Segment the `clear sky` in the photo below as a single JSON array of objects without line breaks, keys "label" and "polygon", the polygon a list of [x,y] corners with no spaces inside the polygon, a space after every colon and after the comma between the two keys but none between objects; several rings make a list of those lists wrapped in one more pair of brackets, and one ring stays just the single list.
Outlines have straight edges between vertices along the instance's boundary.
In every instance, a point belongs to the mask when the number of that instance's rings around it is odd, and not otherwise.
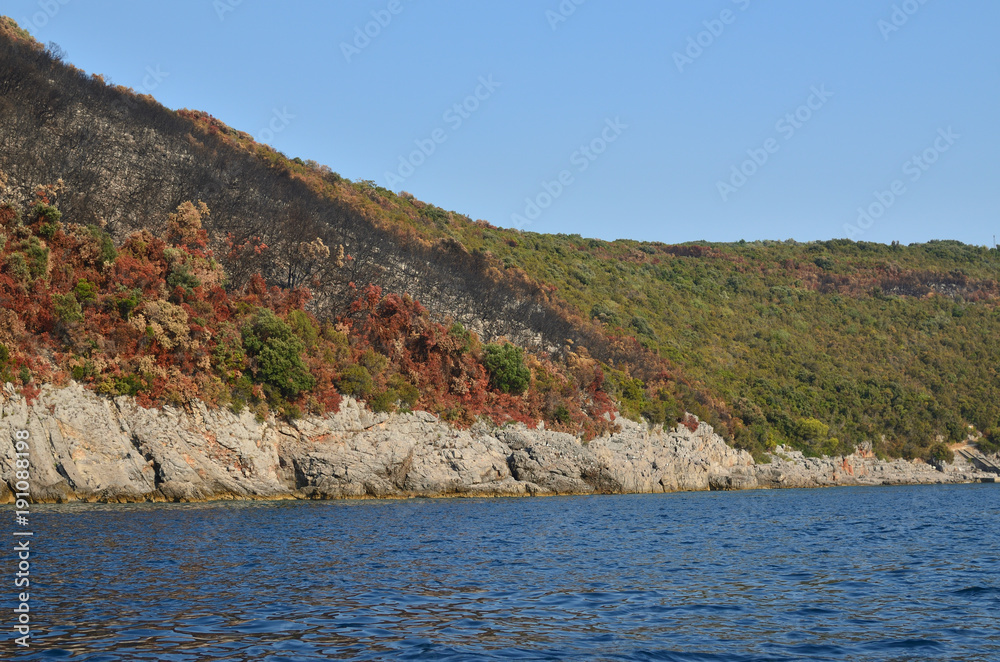
[{"label": "clear sky", "polygon": [[879,242],[953,239],[986,246],[1000,233],[1000,134],[996,121],[1000,96],[1000,3],[990,0],[717,0],[689,2],[655,0],[365,0],[349,1],[181,0],[141,2],[102,0],[3,0],[0,8],[43,42],[59,43],[72,64],[153,95],[170,108],[200,108],[290,155],[317,161],[352,179],[363,179],[499,225],[612,239],[622,237],[660,241],[853,238]]}]

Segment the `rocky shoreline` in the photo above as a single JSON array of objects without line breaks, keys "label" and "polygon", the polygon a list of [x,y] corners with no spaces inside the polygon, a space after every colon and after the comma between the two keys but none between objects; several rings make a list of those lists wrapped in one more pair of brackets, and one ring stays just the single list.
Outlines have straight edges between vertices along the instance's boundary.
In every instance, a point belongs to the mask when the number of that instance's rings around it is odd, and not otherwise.
[{"label": "rocky shoreline", "polygon": [[127,396],[107,400],[75,383],[63,388],[45,387],[31,405],[8,384],[0,393],[0,503],[13,503],[15,483],[15,431],[29,431],[31,496],[34,503],[75,501],[98,502],[197,501],[219,499],[299,499],[645,493],[683,491],[836,486],[962,483],[993,480],[960,458],[940,470],[920,461],[882,461],[862,453],[836,458],[806,458],[797,452],[779,449],[769,464],[757,464],[748,453],[731,448],[705,423],[693,432],[682,425],[670,430],[653,429],[623,419],[620,433],[584,442],[567,434],[515,425],[500,428],[479,424],[468,430],[458,430],[428,413],[375,414],[346,398],[339,413],[287,422],[272,420],[259,422],[247,411],[238,416],[225,409],[210,410],[200,403],[186,410],[173,408],[143,409]]}]

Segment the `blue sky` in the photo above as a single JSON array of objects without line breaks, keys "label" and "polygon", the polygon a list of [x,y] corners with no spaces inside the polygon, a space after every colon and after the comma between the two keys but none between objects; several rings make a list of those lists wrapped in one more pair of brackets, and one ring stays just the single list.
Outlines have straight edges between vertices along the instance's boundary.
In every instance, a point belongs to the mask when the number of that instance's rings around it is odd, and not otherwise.
[{"label": "blue sky", "polygon": [[1000,232],[1000,132],[995,121],[1000,100],[1000,3],[983,0],[716,0],[696,2],[577,0],[396,0],[269,2],[262,0],[173,0],[168,3],[86,0],[5,0],[0,7],[42,42],[56,41],[75,65],[153,95],[170,108],[199,108],[293,156],[313,159],[352,179],[363,179],[499,225],[612,239],[624,237],[659,241],[852,238],[877,242],[953,239],[985,246]]}]

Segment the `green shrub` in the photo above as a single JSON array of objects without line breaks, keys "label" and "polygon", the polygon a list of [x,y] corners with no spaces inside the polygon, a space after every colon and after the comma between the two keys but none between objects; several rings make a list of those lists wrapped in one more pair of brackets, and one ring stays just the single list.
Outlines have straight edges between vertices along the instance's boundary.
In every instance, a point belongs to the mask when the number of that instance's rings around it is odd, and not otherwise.
[{"label": "green shrub", "polygon": [[243,345],[248,356],[252,358],[256,381],[290,399],[314,387],[316,382],[301,358],[304,346],[301,340],[295,336],[291,328],[269,309],[259,309],[251,321],[242,328]]},{"label": "green shrub", "polygon": [[408,382],[401,375],[394,375],[389,381],[388,388],[380,393],[373,396],[368,400],[368,404],[374,412],[390,412],[395,410],[398,404],[403,411],[410,411],[419,399],[419,392],[416,386]]},{"label": "green shrub", "polygon": [[61,218],[61,212],[54,206],[41,203],[37,203],[32,209],[29,216],[34,219],[49,223],[57,223]]},{"label": "green shrub", "polygon": [[617,323],[617,315],[613,306],[613,305],[607,302],[600,302],[593,305],[591,309],[591,317],[596,319],[605,324],[612,325]]},{"label": "green shrub", "polygon": [[396,392],[392,389],[388,389],[372,396],[367,403],[373,411],[378,413],[383,412],[391,412],[395,410],[395,405],[399,398]]},{"label": "green shrub", "polygon": [[361,399],[367,399],[371,394],[374,387],[374,383],[370,373],[364,366],[353,364],[344,368],[338,381],[338,388],[341,393]]},{"label": "green shrub", "polygon": [[621,400],[629,402],[638,405],[646,400],[645,385],[643,381],[637,378],[624,378],[618,385],[618,394]]},{"label": "green shrub", "polygon": [[769,431],[764,423],[755,423],[750,426],[738,428],[734,436],[734,447],[750,452],[756,462],[760,463],[765,459],[770,462],[769,451],[773,451],[776,445],[775,441],[769,437]]},{"label": "green shrub", "polygon": [[411,410],[415,406],[419,399],[420,395],[418,388],[413,384],[406,381],[401,377],[397,375],[389,380],[389,385],[396,393],[398,399],[402,404],[404,409]]},{"label": "green shrub", "polygon": [[981,452],[989,454],[1000,452],[1000,427],[996,427],[985,431],[982,438],[976,443],[977,447]]},{"label": "green shrub", "polygon": [[8,255],[6,259],[6,267],[8,272],[15,281],[26,283],[31,279],[31,272],[29,268],[24,254],[17,252]]},{"label": "green shrub", "polygon": [[835,265],[834,261],[826,257],[816,257],[814,260],[814,264],[821,269],[828,270],[832,269]]},{"label": "green shrub", "polygon": [[366,368],[370,375],[375,376],[380,375],[388,366],[389,361],[387,357],[371,349],[368,349],[360,356],[359,363]]},{"label": "green shrub", "polygon": [[795,431],[797,435],[801,440],[805,441],[824,440],[828,435],[830,430],[829,426],[814,418],[801,419],[797,422]]},{"label": "green shrub", "polygon": [[39,226],[38,235],[50,241],[60,227],[60,224],[53,222],[49,222],[47,223],[43,223]]},{"label": "green shrub", "polygon": [[487,344],[484,349],[483,364],[489,374],[491,387],[504,393],[519,395],[526,391],[530,382],[530,372],[524,363],[522,348],[509,344]]},{"label": "green shrub", "polygon": [[945,422],[945,430],[947,433],[946,438],[952,442],[959,442],[965,440],[968,434],[968,430],[966,424],[955,417],[952,417]]},{"label": "green shrub", "polygon": [[230,395],[230,399],[229,406],[231,412],[236,415],[239,416],[242,412],[246,406],[246,399],[238,399]]},{"label": "green shrub", "polygon": [[84,319],[81,307],[73,293],[69,293],[64,295],[53,295],[53,310],[58,320],[64,324],[68,325],[78,323]]},{"label": "green shrub", "polygon": [[473,348],[473,340],[472,333],[459,322],[454,322],[448,330],[449,335],[457,339],[461,344],[461,349],[462,353],[467,353]]},{"label": "green shrub", "polygon": [[95,301],[98,293],[98,287],[86,280],[81,280],[74,286],[73,293],[79,302],[84,303],[91,303]]},{"label": "green shrub", "polygon": [[954,452],[946,445],[942,443],[936,443],[929,448],[926,460],[933,463],[947,462],[950,463],[954,462]]},{"label": "green shrub", "polygon": [[177,287],[181,287],[188,296],[193,295],[193,290],[201,285],[200,280],[192,274],[188,264],[180,264],[174,268],[167,277],[166,281],[171,290]]},{"label": "green shrub", "polygon": [[349,345],[349,340],[346,334],[338,330],[330,323],[324,324],[321,332],[323,339],[328,341],[340,348],[347,348]]},{"label": "green shrub", "polygon": [[92,238],[96,240],[99,246],[101,252],[100,257],[102,263],[109,263],[114,261],[117,256],[117,251],[110,235],[100,227],[96,226],[87,226],[87,229]]},{"label": "green shrub", "polygon": [[818,444],[817,451],[822,455],[832,457],[847,453],[842,452],[840,441],[835,437],[832,437],[825,439]]},{"label": "green shrub", "polygon": [[133,374],[108,378],[101,382],[97,389],[98,392],[106,395],[115,396],[124,395],[131,396],[135,396],[147,387],[146,383],[139,375]]},{"label": "green shrub", "polygon": [[672,424],[680,419],[683,413],[683,409],[680,406],[669,394],[662,392],[657,395],[656,399],[648,400],[641,405],[640,412],[643,417],[652,424]]},{"label": "green shrub", "polygon": [[580,264],[571,271],[571,275],[583,285],[589,285],[594,280],[595,276],[594,272],[590,268],[582,264]]},{"label": "green shrub", "polygon": [[560,404],[552,411],[551,417],[554,422],[563,424],[565,425],[570,423],[571,419],[569,410],[564,404]]},{"label": "green shrub", "polygon": [[36,238],[32,237],[33,242],[28,247],[25,253],[30,274],[32,279],[40,278],[46,274],[48,266],[49,249],[43,247],[38,243]]},{"label": "green shrub", "polygon": [[129,319],[132,311],[142,302],[142,292],[138,289],[134,289],[125,294],[116,298],[114,302],[122,319]]},{"label": "green shrub", "polygon": [[647,319],[641,316],[632,316],[630,323],[630,327],[640,334],[648,337],[655,338],[655,333]]},{"label": "green shrub", "polygon": [[[217,342],[212,355],[212,364],[224,382],[234,387],[231,396],[234,400],[238,398],[246,399],[252,386],[252,381],[243,385],[246,393],[237,393],[235,389],[237,382],[237,372],[243,373],[247,365],[247,356],[239,334],[231,323],[224,322],[219,325],[215,336]],[[247,377],[241,374],[242,379]]]},{"label": "green shrub", "polygon": [[230,407],[233,412],[237,414],[241,413],[247,404],[253,400],[253,382],[248,374],[242,374],[235,380],[231,374],[227,378],[231,384],[229,388]]},{"label": "green shrub", "polygon": [[300,310],[293,310],[288,315],[288,322],[296,336],[302,340],[307,348],[312,348],[316,343],[319,337],[319,330],[317,326],[313,324],[309,318],[308,314]]},{"label": "green shrub", "polygon": [[74,366],[71,371],[73,379],[78,382],[83,382],[95,377],[97,373],[95,367],[91,361],[87,360],[81,365]]},{"label": "green shrub", "polygon": [[15,278],[23,282],[28,282],[47,274],[49,250],[41,245],[37,237],[31,236],[24,240],[12,246],[12,252],[6,258],[8,271]]}]

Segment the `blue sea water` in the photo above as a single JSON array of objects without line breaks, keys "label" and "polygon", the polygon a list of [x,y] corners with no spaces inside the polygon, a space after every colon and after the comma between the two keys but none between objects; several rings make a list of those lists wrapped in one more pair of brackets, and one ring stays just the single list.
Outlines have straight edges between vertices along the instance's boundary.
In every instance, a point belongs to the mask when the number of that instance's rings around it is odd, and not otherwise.
[{"label": "blue sea water", "polygon": [[[16,648],[8,625],[4,660],[407,660],[548,659],[643,660],[1000,660],[1000,489],[994,485],[974,485],[547,498],[189,504],[33,506],[31,613],[34,633],[30,649]],[[10,623],[14,581],[4,579],[4,623]],[[3,554],[5,576],[13,577],[13,553]]]}]

